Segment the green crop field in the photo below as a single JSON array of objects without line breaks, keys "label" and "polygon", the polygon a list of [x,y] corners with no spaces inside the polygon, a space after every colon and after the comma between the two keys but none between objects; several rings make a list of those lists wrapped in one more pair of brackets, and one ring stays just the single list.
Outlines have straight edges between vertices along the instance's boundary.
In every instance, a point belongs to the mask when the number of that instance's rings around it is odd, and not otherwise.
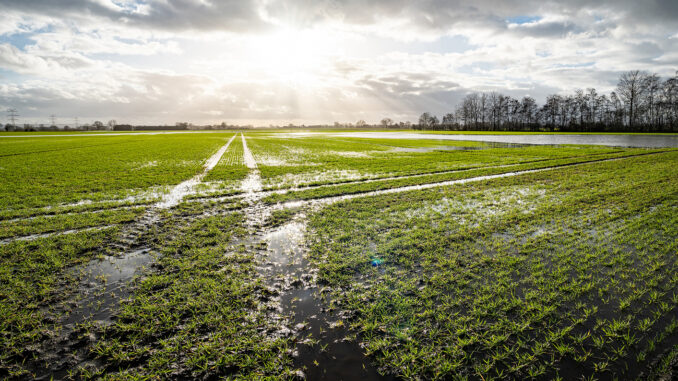
[{"label": "green crop field", "polygon": [[678,148],[628,148],[600,145],[538,145],[438,139],[430,133],[411,138],[337,132],[262,131],[170,134],[86,134],[0,138],[0,372],[1,379],[413,379],[532,379],[547,380],[668,379],[678,377]]}]

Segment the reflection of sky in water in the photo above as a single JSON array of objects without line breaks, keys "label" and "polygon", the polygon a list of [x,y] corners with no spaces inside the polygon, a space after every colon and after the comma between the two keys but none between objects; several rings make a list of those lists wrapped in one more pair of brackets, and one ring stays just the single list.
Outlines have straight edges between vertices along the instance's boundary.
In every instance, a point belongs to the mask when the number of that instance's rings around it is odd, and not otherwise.
[{"label": "reflection of sky in water", "polygon": [[601,135],[591,134],[587,135],[575,134],[544,134],[522,135],[480,135],[412,133],[408,132],[344,132],[340,133],[308,132],[294,132],[290,133],[281,133],[279,137],[290,136],[318,136],[323,135],[358,138],[398,139],[427,140],[472,141],[521,144],[558,145],[574,144],[585,145],[596,145],[624,147],[643,147],[652,148],[673,147],[678,148],[678,135],[630,135],[626,134],[614,135]]}]

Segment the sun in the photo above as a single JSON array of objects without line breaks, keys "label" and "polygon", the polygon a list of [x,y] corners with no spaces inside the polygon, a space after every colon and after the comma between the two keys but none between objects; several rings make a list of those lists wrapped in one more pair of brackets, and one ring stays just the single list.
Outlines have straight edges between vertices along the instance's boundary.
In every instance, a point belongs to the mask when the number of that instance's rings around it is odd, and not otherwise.
[{"label": "sun", "polygon": [[248,47],[248,63],[253,69],[257,69],[265,79],[307,86],[321,85],[323,75],[334,60],[341,56],[341,51],[335,38],[330,34],[321,32],[317,30],[306,30],[287,28],[282,28],[274,32],[254,37]]}]

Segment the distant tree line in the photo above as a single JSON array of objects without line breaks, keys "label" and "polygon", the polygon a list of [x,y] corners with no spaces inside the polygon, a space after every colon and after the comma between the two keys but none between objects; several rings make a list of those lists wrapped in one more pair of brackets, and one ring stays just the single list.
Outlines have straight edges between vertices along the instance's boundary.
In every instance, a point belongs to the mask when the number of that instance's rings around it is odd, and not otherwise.
[{"label": "distant tree line", "polygon": [[78,124],[72,125],[51,123],[47,125],[45,124],[29,124],[31,123],[17,124],[8,123],[3,126],[0,123],[0,131],[15,132],[29,132],[52,131],[102,131],[113,130],[117,123],[115,120],[111,120],[106,124],[100,121],[95,121],[91,124],[86,123],[84,124]]},{"label": "distant tree line", "polygon": [[438,130],[524,131],[631,132],[678,132],[678,71],[675,76],[662,81],[658,75],[636,70],[623,73],[620,78],[616,90],[607,95],[601,95],[593,88],[578,90],[572,95],[549,95],[543,105],[539,106],[533,98],[528,96],[518,99],[495,92],[468,94],[452,113],[445,114],[440,121],[436,116],[426,112],[421,115],[415,129]]}]

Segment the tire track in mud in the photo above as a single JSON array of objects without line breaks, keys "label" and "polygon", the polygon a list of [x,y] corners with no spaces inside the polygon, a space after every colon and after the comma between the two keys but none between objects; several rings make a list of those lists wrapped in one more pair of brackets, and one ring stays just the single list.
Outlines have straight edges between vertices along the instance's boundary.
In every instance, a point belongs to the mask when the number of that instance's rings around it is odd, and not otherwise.
[{"label": "tire track in mud", "polygon": [[637,157],[664,153],[668,151],[653,153],[645,153],[615,158],[599,159],[590,161],[564,164],[548,167],[511,172],[460,179],[398,187],[386,189],[348,194],[336,196],[331,196],[312,199],[289,201],[282,203],[284,208],[297,208],[308,204],[313,205],[327,205],[332,203],[356,198],[382,195],[387,194],[399,193],[416,190],[421,190],[473,182],[490,180],[495,179],[549,171],[575,166],[622,160]]},{"label": "tire track in mud", "polygon": [[[159,201],[150,207],[146,213],[138,220],[130,225],[126,234],[138,238],[139,233],[145,230],[157,220],[153,216],[157,215],[160,209],[168,209],[177,205],[182,201],[184,197],[192,192],[194,187],[199,184],[207,173],[215,167],[236,136],[235,134],[231,139],[206,161],[202,171],[197,175],[175,186]],[[23,236],[18,236],[0,240],[0,246],[17,240],[26,241],[58,235],[69,234],[99,229],[104,229],[115,225],[107,225],[105,226],[91,227],[75,229]],[[141,205],[133,205],[129,206],[125,206],[91,211],[75,212],[51,215],[49,216],[56,216],[72,214],[103,212],[113,210],[129,209],[137,207],[141,207]],[[35,219],[43,216],[37,215],[29,217],[2,221],[3,223]],[[121,242],[129,245],[133,242],[126,238],[122,238]],[[119,249],[124,249],[127,247],[118,243]]]},{"label": "tire track in mud", "polygon": [[[152,199],[144,199],[144,196],[130,196],[123,199],[114,199],[95,201],[82,200],[78,202],[53,206],[13,210],[9,211],[19,213],[19,215],[4,215],[0,217],[0,222],[8,222],[33,219],[33,218],[72,214],[87,213],[127,208],[142,207],[152,205],[155,203]],[[86,207],[79,209],[85,205]],[[23,212],[27,214],[20,214]]]},{"label": "tire track in mud", "polygon": [[311,208],[297,213],[290,221],[277,228],[270,229],[262,235],[263,242],[267,243],[266,259],[262,267],[258,270],[279,295],[280,311],[286,318],[293,334],[297,335],[297,344],[295,350],[294,364],[303,370],[305,377],[310,380],[393,380],[391,375],[381,375],[365,354],[358,341],[355,333],[351,332],[343,323],[347,316],[342,312],[326,307],[327,302],[322,301],[321,288],[317,285],[315,271],[305,257],[306,250],[305,241],[307,219],[306,214]]},{"label": "tire track in mud", "polygon": [[127,206],[114,207],[108,208],[96,209],[81,211],[74,211],[61,213],[47,214],[38,214],[30,216],[5,219],[0,219],[0,224],[3,224],[19,222],[30,221],[34,220],[38,218],[52,218],[61,216],[65,216],[83,214],[95,214],[107,212],[112,211],[116,211],[125,210],[143,207],[145,205],[129,205]]},{"label": "tire track in mud", "polygon": [[206,161],[202,172],[194,177],[179,184],[173,187],[171,191],[163,196],[162,200],[155,205],[156,208],[163,209],[167,209],[179,204],[185,196],[192,192],[194,187],[201,182],[205,175],[215,167],[234,139],[236,135],[234,135],[231,139]]},{"label": "tire track in mud", "polygon": [[74,234],[85,232],[96,231],[108,229],[117,226],[117,223],[112,225],[107,225],[88,227],[84,228],[72,229],[62,231],[41,233],[22,236],[17,236],[0,240],[0,246],[9,244],[13,242],[26,241],[31,241],[36,240],[42,238],[48,238],[54,236],[58,236]]},{"label": "tire track in mud", "polygon": [[[263,191],[259,171],[252,155],[246,146],[245,139],[241,134],[246,153],[248,166],[251,170],[241,187],[242,193],[235,195],[211,198],[207,197],[188,201],[192,202],[219,201],[242,199],[251,205],[265,197],[274,194],[285,194],[290,192],[316,189],[342,185],[351,185],[393,180],[423,177],[431,175],[454,173],[477,169],[490,169],[503,168],[520,165],[526,163],[510,164],[496,166],[464,169],[432,173],[398,176],[319,185],[279,190]],[[493,179],[552,170],[567,167],[621,160],[642,156],[666,153],[671,151],[636,154],[627,156],[564,164],[548,167],[483,176],[391,188],[373,191],[357,192],[351,194],[336,196],[330,196],[283,202],[288,207],[300,207],[305,203],[327,203],[359,197],[364,197],[438,187]],[[192,189],[207,174],[207,170],[199,175],[176,186],[164,200],[158,202],[149,210],[152,212],[158,209],[167,209],[177,205]],[[12,237],[0,240],[0,246],[16,241],[26,241],[53,236],[105,229],[116,225],[99,226]],[[135,205],[84,212],[71,212],[67,214],[93,213],[114,210],[131,209],[139,206]],[[29,217],[7,220],[0,222],[15,222],[34,219],[43,216],[33,216]],[[146,222],[149,217],[145,216],[140,219]],[[131,229],[131,235],[138,229]],[[264,213],[265,207],[260,207]],[[142,228],[147,224],[142,222]]]},{"label": "tire track in mud", "polygon": [[27,365],[37,379],[62,379],[68,377],[68,371],[88,364],[88,345],[96,341],[96,337],[90,337],[80,324],[86,322],[101,326],[111,324],[113,315],[120,300],[130,295],[128,283],[148,265],[152,264],[155,255],[148,240],[144,236],[148,231],[162,222],[161,211],[175,206],[199,184],[207,173],[216,166],[236,136],[233,137],[206,161],[202,171],[192,178],[177,185],[157,203],[153,205],[136,221],[126,226],[123,230],[103,251],[110,253],[102,258],[93,259],[89,263],[66,270],[68,274],[79,279],[76,292],[65,300],[61,301],[58,307],[53,309],[44,308],[43,311],[52,321],[56,321],[59,329],[41,343],[41,348],[36,349],[37,358]]},{"label": "tire track in mud", "polygon": [[[521,165],[530,164],[552,160],[560,160],[578,158],[583,156],[570,156],[554,159],[543,159],[531,160],[517,163],[487,166],[463,168],[449,170],[384,177],[366,178],[358,180],[331,182],[321,184],[286,188],[285,189],[251,190],[263,192],[261,198],[274,194],[285,194],[291,192],[346,185],[353,185],[367,183],[405,179],[465,172],[473,170],[505,168]],[[31,220],[42,217],[49,217],[89,213],[95,213],[136,208],[146,205],[145,203],[136,204],[79,211],[60,213],[53,212],[49,213],[40,213],[25,217],[21,217],[2,219],[0,216],[0,223],[7,223],[25,221]],[[210,196],[209,194],[196,198],[185,200],[183,202],[198,202],[221,201],[242,198],[248,191],[232,195],[222,195]],[[646,153],[613,158],[614,159],[623,159],[638,156],[664,153],[671,151],[662,151],[658,152]],[[593,163],[601,160],[597,160],[574,163],[572,164],[580,164]],[[586,155],[585,157],[591,157],[606,154],[608,153]],[[65,206],[77,206],[82,203],[66,204]]]},{"label": "tire track in mud", "polygon": [[[260,199],[275,194],[283,195],[292,192],[346,185],[352,185],[377,182],[421,177],[462,172],[474,170],[505,168],[521,165],[552,160],[559,160],[573,158],[571,157],[554,159],[542,159],[512,164],[508,164],[492,166],[468,168],[418,174],[386,177],[333,183],[329,183],[293,188],[270,190],[261,190]],[[536,171],[549,170],[572,166],[591,164],[609,161],[614,161],[643,156],[661,154],[674,151],[669,150],[656,152],[642,153],[613,158],[597,159],[571,163],[562,164],[527,170],[504,173],[490,176],[506,175],[517,175]],[[397,187],[375,191],[361,191],[350,194],[353,196],[362,195],[369,196],[374,195],[374,192],[394,191],[398,189],[410,190],[414,187],[426,185],[428,187],[441,186],[445,186],[456,181],[478,179],[484,179],[484,176],[480,176],[463,179],[433,182],[401,187]],[[215,201],[219,202],[241,198],[243,194],[211,197],[207,196],[187,201],[189,202],[204,202]],[[328,198],[341,197],[339,196],[326,196],[288,202],[297,202],[317,200]]]},{"label": "tire track in mud", "polygon": [[306,213],[310,208],[299,211],[288,222],[278,227],[272,227],[267,225],[273,211],[281,209],[281,205],[265,205],[261,201],[263,195],[260,174],[255,160],[246,143],[246,138],[241,134],[243,144],[245,165],[251,170],[242,184],[242,190],[248,206],[244,209],[245,223],[250,235],[246,242],[248,247],[260,247],[263,243],[268,249],[263,253],[257,252],[261,264],[256,270],[276,297],[272,301],[280,306],[271,318],[281,321],[287,321],[287,327],[280,327],[283,334],[297,336],[297,343],[294,353],[294,365],[302,370],[305,378],[313,380],[345,380],[349,379],[376,380],[391,379],[381,375],[364,354],[357,341],[348,339],[351,335],[347,328],[334,322],[342,318],[329,312],[323,305],[311,266],[304,256],[307,250],[304,244],[307,220]]}]

